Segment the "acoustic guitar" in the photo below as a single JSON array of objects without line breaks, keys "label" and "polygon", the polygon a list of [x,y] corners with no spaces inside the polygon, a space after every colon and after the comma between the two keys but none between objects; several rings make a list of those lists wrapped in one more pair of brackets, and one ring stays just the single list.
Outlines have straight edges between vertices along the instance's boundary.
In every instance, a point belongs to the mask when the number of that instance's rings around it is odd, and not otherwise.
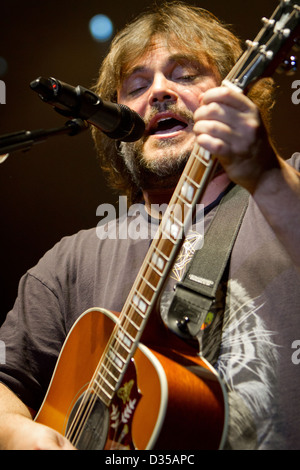
[{"label": "acoustic guitar", "polygon": [[[167,329],[159,318],[153,311],[193,218],[198,204],[216,168],[217,159],[201,147],[195,145],[159,227],[158,232],[151,245],[138,275],[120,314],[96,308],[84,312],[71,329],[61,351],[45,398],[35,420],[53,428],[67,437],[77,449],[217,449],[223,447],[226,437],[227,416],[228,410],[225,388],[213,367],[200,355],[194,346]],[[284,59],[299,37],[300,12],[299,1],[280,1],[270,19],[263,18],[263,27],[253,42],[247,40],[247,48],[222,84],[244,93],[261,77],[270,76]]]}]

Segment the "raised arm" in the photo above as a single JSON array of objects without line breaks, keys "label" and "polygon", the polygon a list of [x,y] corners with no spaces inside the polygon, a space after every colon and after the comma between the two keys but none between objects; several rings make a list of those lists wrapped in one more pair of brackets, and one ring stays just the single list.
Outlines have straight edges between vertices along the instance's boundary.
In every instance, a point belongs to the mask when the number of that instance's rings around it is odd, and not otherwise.
[{"label": "raised arm", "polygon": [[244,95],[226,87],[219,87],[207,91],[202,98],[201,105],[195,113],[195,123],[194,130],[199,144],[213,154],[217,155],[219,160],[230,179],[249,191],[259,208],[290,256],[300,274],[300,225],[299,221],[300,211],[300,174],[279,156],[278,156],[271,143],[257,107]]}]

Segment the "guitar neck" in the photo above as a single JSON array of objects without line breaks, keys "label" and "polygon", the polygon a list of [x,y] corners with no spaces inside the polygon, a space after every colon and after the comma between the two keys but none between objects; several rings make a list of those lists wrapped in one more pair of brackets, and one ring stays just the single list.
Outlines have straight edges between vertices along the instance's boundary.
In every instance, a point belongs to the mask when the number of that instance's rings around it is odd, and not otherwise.
[{"label": "guitar neck", "polygon": [[209,153],[196,144],[178,183],[171,200],[164,215],[134,284],[128,296],[107,346],[103,357],[93,381],[93,389],[105,404],[109,406],[115,391],[131,358],[134,354],[139,340],[145,328],[148,319],[160,294],[165,281],[172,267],[184,240],[185,235],[191,224],[199,203],[214,172],[217,162]]},{"label": "guitar neck", "polygon": [[139,339],[143,330],[144,322],[148,317],[160,294],[163,286],[181,247],[185,236],[191,225],[199,203],[214,172],[217,162],[209,153],[196,144],[177,186],[167,209],[162,219],[158,230],[152,242],[142,266],[121,313],[120,323],[130,334],[133,339]]},{"label": "guitar neck", "polygon": [[[217,159],[208,152],[196,144],[193,150],[164,215],[157,233],[149,249],[145,259],[120,315],[119,320],[114,329],[90,386],[108,407],[125,372],[127,366],[136,349],[139,340],[145,328],[148,319],[158,299],[165,281],[173,265],[186,233],[192,222],[196,209],[216,168]],[[263,18],[263,27],[253,42],[248,41],[246,50],[223,82],[223,86],[233,87],[236,91],[245,92],[261,77],[271,75],[290,49],[298,36],[300,27],[299,23],[300,13],[299,0],[288,0],[280,2],[270,19]]]}]

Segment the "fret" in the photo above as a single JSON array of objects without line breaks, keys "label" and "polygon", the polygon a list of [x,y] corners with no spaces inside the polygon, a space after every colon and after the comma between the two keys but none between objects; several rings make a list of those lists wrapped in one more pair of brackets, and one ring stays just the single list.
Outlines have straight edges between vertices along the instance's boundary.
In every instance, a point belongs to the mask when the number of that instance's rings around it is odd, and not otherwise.
[{"label": "fret", "polygon": [[187,219],[186,208],[180,204],[177,203],[172,210],[167,221],[166,227],[168,231],[174,239],[179,239],[182,237],[184,226],[184,222],[182,222],[182,220],[186,222]]},{"label": "fret", "polygon": [[141,293],[139,289],[136,289],[136,293],[134,297],[135,297],[138,302],[138,298],[140,298],[146,305],[147,306],[151,305],[151,300],[147,299],[146,296]]},{"label": "fret", "polygon": [[101,367],[106,370],[104,371],[109,374],[115,381],[117,384],[118,380],[118,379],[107,366],[103,363],[102,362]]},{"label": "fret", "polygon": [[[171,215],[172,216],[174,220],[172,221],[177,224],[178,224],[178,225],[181,230],[184,226],[184,223],[180,220],[178,218],[173,212]],[[181,210],[181,215],[182,213],[182,209],[184,209],[184,208],[180,206]],[[186,218],[184,217],[183,217],[184,219]]]},{"label": "fret", "polygon": [[[194,181],[190,181],[190,186],[202,190],[202,195],[204,191],[204,187],[203,184],[205,185],[207,178],[208,177],[206,176],[211,177],[211,172],[215,158],[211,157],[209,161],[208,161],[204,164],[201,156],[197,156],[196,162],[190,170],[189,173],[189,177]],[[194,182],[198,182],[198,188],[197,188],[197,184]]]},{"label": "fret", "polygon": [[185,180],[189,180],[197,189],[200,188],[200,184],[193,179],[189,174],[183,173],[183,176],[187,179]]},{"label": "fret", "polygon": [[152,292],[156,292],[157,288],[152,285],[145,277],[146,276],[141,275],[141,279],[154,291]]},{"label": "fret", "polygon": [[130,301],[129,304],[130,306],[134,311],[142,320],[144,319],[146,315],[141,311],[140,311],[138,306],[132,303],[132,301]]},{"label": "fret", "polygon": [[197,150],[194,154],[194,157],[204,165],[207,167],[211,160],[211,156],[210,152],[206,150],[201,147],[199,147],[198,152]]},{"label": "fret", "polygon": [[118,327],[118,335],[119,333],[125,337],[126,337],[126,340],[134,342],[135,340],[135,338],[129,334],[129,332],[120,324]]},{"label": "fret", "polygon": [[[147,307],[150,306],[154,295],[153,290],[148,285],[148,284],[141,279],[136,285],[133,289],[131,296],[134,301],[134,305],[136,305],[140,302],[139,308],[143,313]],[[153,285],[158,283],[156,282],[160,275],[152,271],[147,261],[145,271],[145,275]],[[140,297],[141,301],[139,301]]]},{"label": "fret", "polygon": [[[106,355],[106,358],[116,370],[120,373],[122,373],[122,367],[119,367],[114,360],[114,357],[110,357],[110,355]],[[123,367],[123,364],[122,365]]]},{"label": "fret", "polygon": [[170,237],[168,233],[169,232],[166,232],[163,228],[162,231],[162,236],[165,237],[163,238],[168,240],[172,243],[175,244],[175,240]]},{"label": "fret", "polygon": [[182,224],[179,226],[176,221],[171,222],[170,218],[167,225],[167,229],[174,240],[178,240],[176,239],[180,238],[181,232]]},{"label": "fret", "polygon": [[170,211],[166,226],[167,226],[169,232],[174,234],[174,238],[178,238],[178,234],[183,226],[183,224],[181,220],[175,215],[175,209],[177,213],[178,213],[180,209],[180,214],[176,214],[182,216],[184,209],[180,204],[176,204],[172,210]]},{"label": "fret", "polygon": [[183,197],[179,194],[178,193],[176,197],[178,197],[176,198],[183,202],[186,206],[190,208],[191,206],[192,208],[192,204],[189,202]]},{"label": "fret", "polygon": [[125,321],[129,321],[130,324],[133,325],[134,328],[138,331],[140,330],[140,326],[139,326],[126,314],[124,314],[125,320]]},{"label": "fret", "polygon": [[[93,383],[93,390],[99,398],[103,401],[104,401],[107,406],[109,405],[112,398],[113,398],[113,394],[111,393],[110,393],[102,387],[100,387],[100,389],[98,385],[98,391],[96,388],[95,390],[95,385]],[[103,395],[104,393],[104,397]],[[108,401],[107,399],[108,397]]]},{"label": "fret", "polygon": [[98,395],[99,398],[104,404],[105,405],[108,407],[110,406],[111,400],[112,399],[108,398],[105,396]]},{"label": "fret", "polygon": [[163,256],[159,256],[157,253],[153,253],[152,258],[151,257],[152,262],[156,265],[158,269],[162,272],[164,268],[166,260],[161,257]]},{"label": "fret", "polygon": [[[169,261],[170,258],[161,250],[157,247],[159,246],[155,246],[153,247],[155,251],[159,253],[159,255],[165,259],[167,261]],[[155,254],[154,252],[153,255]]]},{"label": "fret", "polygon": [[119,329],[117,332],[117,339],[122,342],[123,346],[127,351],[129,354],[131,351],[131,347],[134,340],[134,339],[129,338],[129,335],[124,333]]},{"label": "fret", "polygon": [[156,266],[150,261],[148,261],[148,266],[150,266],[152,270],[153,269],[157,274],[161,275],[162,273],[163,272],[156,268]]},{"label": "fret", "polygon": [[193,199],[196,189],[193,185],[194,184],[190,184],[186,181],[185,181],[181,189],[181,194],[190,204]]},{"label": "fret", "polygon": [[138,329],[140,329],[142,323],[145,318],[146,314],[140,311],[139,311],[138,307],[130,301],[129,304],[130,307],[127,313],[127,318],[131,320],[129,321]]},{"label": "fret", "polygon": [[98,370],[97,376],[98,374],[98,378],[96,379],[94,379],[96,384],[98,385],[99,389],[103,389],[103,383],[99,382],[99,378],[100,379],[104,382],[105,386],[106,384],[113,392],[115,388],[116,383],[115,385],[112,385]]},{"label": "fret", "polygon": [[[116,356],[118,360],[119,358],[122,362],[126,363],[126,361],[128,357],[128,353],[124,347],[124,351],[121,351],[119,347],[119,349],[117,344],[115,348],[115,346],[111,345],[110,348],[110,349]],[[119,346],[122,348],[122,344],[121,346],[119,342]],[[123,353],[124,355],[121,354]],[[115,340],[116,342],[116,339]]]},{"label": "fret", "polygon": [[[169,240],[169,238],[162,238],[162,236],[158,242],[158,246],[160,250],[164,252],[166,257],[171,258],[174,251],[174,245],[175,245],[173,241]],[[164,227],[160,227],[162,231],[163,228]],[[179,241],[175,242],[178,243],[178,242]]]},{"label": "fret", "polygon": [[118,369],[122,370],[125,363],[124,362],[115,352],[116,351],[113,351],[112,347],[110,347],[109,352],[109,357],[113,360],[114,364],[115,364],[120,368]]},{"label": "fret", "polygon": [[[160,289],[163,284],[164,279],[170,271],[183,242],[183,230],[187,227],[194,210],[201,199],[218,163],[217,159],[206,150],[196,143],[189,158],[184,171],[181,176],[169,205],[138,275],[137,279],[125,303],[119,320],[115,327],[107,347],[104,357],[100,362],[99,369],[94,375],[95,394],[102,400],[105,405],[109,406],[126,369],[127,364],[133,355],[140,337],[146,325],[146,321],[160,294]],[[272,56],[277,54],[278,48],[276,43],[281,42],[281,48],[292,29],[300,28],[294,22],[294,17],[297,16],[296,22],[299,23],[299,17],[300,7],[293,2],[286,0],[281,1],[271,20],[276,22],[278,15],[280,18],[275,29],[265,26],[254,41],[259,43],[259,47],[249,45],[248,50],[241,57],[236,65],[223,81],[221,85],[233,88],[237,91],[244,92],[267,69]],[[291,36],[288,47],[296,37]],[[93,381],[88,389],[93,390]]]},{"label": "fret", "polygon": [[[133,302],[135,306],[137,306],[142,313],[145,314],[147,308],[151,303],[151,301],[150,301],[137,290],[136,289],[136,294],[134,294],[133,298]],[[144,315],[143,316],[144,318]]]},{"label": "fret", "polygon": [[118,347],[122,347],[125,350],[126,354],[130,354],[131,352],[131,348],[128,348],[118,336],[117,338],[116,336],[115,341],[118,345]]}]

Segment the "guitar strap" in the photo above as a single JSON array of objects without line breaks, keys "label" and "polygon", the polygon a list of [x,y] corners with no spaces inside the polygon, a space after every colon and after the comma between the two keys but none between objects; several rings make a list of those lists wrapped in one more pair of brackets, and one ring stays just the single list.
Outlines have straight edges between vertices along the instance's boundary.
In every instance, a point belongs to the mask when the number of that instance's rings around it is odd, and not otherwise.
[{"label": "guitar strap", "polygon": [[170,329],[183,338],[190,339],[198,336],[216,298],[217,290],[227,266],[230,255],[246,209],[248,204],[249,193],[239,186],[234,185],[225,195],[222,199],[204,237],[204,244],[202,248],[196,251],[181,282],[176,285],[174,297],[170,306],[168,317],[168,325]]}]

